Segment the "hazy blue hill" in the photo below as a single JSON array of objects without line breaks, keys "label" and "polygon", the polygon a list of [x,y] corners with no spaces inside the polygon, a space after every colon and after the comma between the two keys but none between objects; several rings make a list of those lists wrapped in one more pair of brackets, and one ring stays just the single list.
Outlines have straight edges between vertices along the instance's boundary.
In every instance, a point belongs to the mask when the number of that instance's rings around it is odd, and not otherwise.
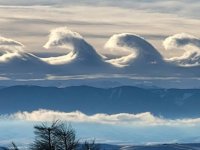
[{"label": "hazy blue hill", "polygon": [[[117,145],[101,144],[97,144],[97,147],[101,148],[99,149],[108,150],[196,150],[200,149],[200,144],[196,143],[197,144],[163,144],[155,145],[143,146],[139,146],[123,145]],[[0,147],[0,150],[8,150],[8,149],[4,147]]]},{"label": "hazy blue hill", "polygon": [[135,147],[133,146],[121,148],[124,150],[196,150],[200,148],[200,145],[198,144],[163,144],[159,145],[145,146],[138,146]]},{"label": "hazy blue hill", "polygon": [[198,150],[200,148],[200,144],[196,143],[194,144],[160,144],[156,145],[142,146],[128,146],[130,145],[125,146],[121,145],[120,147],[120,145],[116,146],[118,145],[113,145],[101,144],[98,146],[102,149],[109,150]]},{"label": "hazy blue hill", "polygon": [[156,115],[160,115],[173,118],[180,117],[195,117],[199,116],[200,96],[200,89],[147,89],[135,87],[127,86],[105,89],[86,86],[77,86],[62,88],[50,87],[28,86],[12,86],[14,87],[0,88],[0,113],[10,113],[18,111],[30,111],[35,110],[41,108],[46,109],[50,109],[64,111],[72,111],[79,110],[83,112],[88,114],[101,113],[118,113],[125,112],[130,113],[151,112]]},{"label": "hazy blue hill", "polygon": [[[101,148],[99,149],[108,150],[196,150],[200,149],[200,144],[198,143],[191,144],[193,143],[189,144],[160,144],[156,145],[140,146],[123,145],[117,145],[101,144],[97,144],[97,147]],[[0,150],[8,150],[8,149],[4,147],[0,147]]]}]

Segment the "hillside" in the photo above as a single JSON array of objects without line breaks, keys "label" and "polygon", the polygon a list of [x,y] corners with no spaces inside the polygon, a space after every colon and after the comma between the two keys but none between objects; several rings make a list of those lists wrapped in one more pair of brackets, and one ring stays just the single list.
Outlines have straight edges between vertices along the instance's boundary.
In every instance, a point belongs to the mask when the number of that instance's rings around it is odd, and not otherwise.
[{"label": "hillside", "polygon": [[200,89],[145,89],[136,87],[126,86],[105,89],[86,86],[77,86],[62,88],[50,87],[28,86],[12,86],[14,87],[0,88],[0,113],[12,113],[18,111],[30,111],[42,108],[47,109],[58,110],[68,112],[78,110],[83,112],[87,114],[102,113],[106,113],[110,114],[123,112],[132,113],[150,112],[155,115],[173,118],[188,117],[199,117],[200,93]]}]

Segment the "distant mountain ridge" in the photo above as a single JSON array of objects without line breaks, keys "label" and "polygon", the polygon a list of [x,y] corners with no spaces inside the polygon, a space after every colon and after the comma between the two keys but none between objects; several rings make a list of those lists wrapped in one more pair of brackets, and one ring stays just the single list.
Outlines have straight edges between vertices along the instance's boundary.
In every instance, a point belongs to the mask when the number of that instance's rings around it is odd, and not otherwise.
[{"label": "distant mountain ridge", "polygon": [[155,145],[139,146],[131,146],[129,145],[125,146],[121,145],[123,146],[109,145],[99,145],[99,147],[104,149],[107,150],[112,150],[110,149],[115,150],[196,150],[200,148],[200,144],[199,143],[187,144],[179,144],[175,143],[177,144],[161,144]]},{"label": "distant mountain ridge", "polygon": [[[139,146],[119,146],[118,148],[113,146],[113,149],[130,150],[195,150],[199,149],[200,145],[200,144],[196,143],[197,144],[161,144],[155,145]],[[112,149],[111,146],[110,149]],[[109,147],[108,148],[109,150]]]},{"label": "distant mountain ridge", "polygon": [[51,87],[29,86],[11,86],[13,87],[0,88],[0,113],[12,113],[18,111],[30,111],[42,108],[43,109],[49,109],[63,111],[67,112],[79,110],[87,114],[104,113],[112,114],[115,113],[133,113],[150,112],[157,116],[161,116],[173,118],[188,117],[199,117],[200,95],[200,89],[149,89],[141,88],[130,86],[124,86],[120,87],[103,89],[104,88],[98,88],[87,86],[74,86],[63,88]]}]

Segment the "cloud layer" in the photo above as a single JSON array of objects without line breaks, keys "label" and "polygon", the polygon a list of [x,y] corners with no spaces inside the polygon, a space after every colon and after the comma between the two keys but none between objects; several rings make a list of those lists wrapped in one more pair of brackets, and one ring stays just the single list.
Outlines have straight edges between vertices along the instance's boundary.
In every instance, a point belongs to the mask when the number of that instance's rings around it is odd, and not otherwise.
[{"label": "cloud layer", "polygon": [[173,120],[155,116],[148,112],[139,114],[129,114],[125,113],[115,114],[101,114],[87,115],[83,113],[78,111],[74,112],[63,112],[48,110],[38,110],[31,112],[19,112],[14,114],[8,115],[1,115],[0,118],[1,123],[0,126],[1,135],[0,139],[2,144],[10,144],[10,141],[16,141],[17,144],[29,144],[33,141],[34,137],[33,130],[33,126],[41,122],[46,122],[47,124],[52,121],[58,119],[65,121],[72,124],[73,128],[76,130],[77,136],[81,138],[80,140],[91,139],[95,138],[97,143],[124,144],[145,144],[168,143],[199,142],[199,135],[200,119],[198,118],[179,119]]},{"label": "cloud layer", "polygon": [[196,126],[200,125],[200,118],[174,119],[176,120],[161,118],[163,117],[158,117],[148,112],[144,113],[136,114],[130,114],[126,113],[114,114],[111,115],[107,114],[101,114],[87,115],[83,113],[78,111],[74,112],[63,112],[41,109],[43,110],[38,110],[31,112],[19,112],[14,114],[8,115],[1,115],[0,118],[1,119],[28,121],[50,121],[57,120],[57,119],[69,122],[90,123],[95,123],[106,124],[117,125],[122,126],[120,125],[133,126],[139,126],[137,125],[144,126],[183,126],[181,125],[188,126]]},{"label": "cloud layer", "polygon": [[105,47],[114,53],[123,52],[127,52],[130,54],[113,58],[106,57],[100,54],[78,33],[70,30],[66,27],[53,29],[50,33],[48,42],[43,46],[46,48],[50,48],[50,50],[58,48],[62,48],[66,50],[66,55],[54,57],[42,58],[30,53],[26,52],[23,45],[19,42],[9,39],[1,37],[0,40],[0,48],[2,52],[0,59],[0,70],[4,73],[23,74],[24,72],[33,74],[33,76],[38,77],[38,74],[45,76],[49,74],[58,75],[62,75],[62,76],[74,74],[74,75],[103,73],[116,74],[130,74],[134,73],[139,75],[154,76],[166,76],[166,74],[176,75],[177,74],[182,74],[182,76],[188,76],[188,72],[193,72],[192,76],[198,77],[200,73],[198,69],[200,65],[200,40],[196,37],[186,34],[178,34],[168,37],[164,42],[164,46],[168,52],[179,49],[183,49],[184,53],[182,56],[169,58],[167,59],[162,56],[157,49],[152,46],[149,42],[142,37],[131,33],[114,34],[105,45]]},{"label": "cloud layer", "polygon": [[74,6],[81,5],[87,5],[112,6],[124,8],[131,8],[135,9],[144,10],[151,12],[169,13],[173,14],[174,13],[181,15],[186,15],[192,17],[198,17],[200,16],[196,13],[197,7],[198,9],[199,2],[198,0],[194,0],[190,1],[186,0],[179,1],[179,0],[168,1],[152,0],[134,0],[134,2],[131,0],[122,1],[118,0],[108,0],[110,1],[104,0],[93,0],[95,1],[85,0],[84,2],[79,0],[73,0],[75,1],[68,0],[62,1],[64,0],[36,0],[32,2],[28,2],[25,0],[21,0],[15,1],[11,0],[3,1],[5,0],[0,0],[0,5],[13,6],[17,5],[18,6],[22,5],[23,6],[41,5],[45,5],[49,6],[54,5],[76,5]]}]

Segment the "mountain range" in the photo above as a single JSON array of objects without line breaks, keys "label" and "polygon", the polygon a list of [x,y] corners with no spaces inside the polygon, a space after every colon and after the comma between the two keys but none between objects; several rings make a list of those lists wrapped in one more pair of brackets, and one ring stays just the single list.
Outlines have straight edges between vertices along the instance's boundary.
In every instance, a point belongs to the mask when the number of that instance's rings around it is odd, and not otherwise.
[{"label": "mountain range", "polygon": [[46,109],[63,111],[68,112],[74,111],[78,110],[87,114],[104,113],[110,114],[119,113],[137,113],[150,112],[155,115],[170,118],[198,117],[199,117],[200,93],[200,89],[148,89],[129,86],[125,86],[113,88],[98,88],[86,86],[75,86],[63,88],[51,87],[27,86],[14,86],[10,87],[1,87],[0,92],[0,114],[14,113],[18,111],[31,111],[39,109]]}]

